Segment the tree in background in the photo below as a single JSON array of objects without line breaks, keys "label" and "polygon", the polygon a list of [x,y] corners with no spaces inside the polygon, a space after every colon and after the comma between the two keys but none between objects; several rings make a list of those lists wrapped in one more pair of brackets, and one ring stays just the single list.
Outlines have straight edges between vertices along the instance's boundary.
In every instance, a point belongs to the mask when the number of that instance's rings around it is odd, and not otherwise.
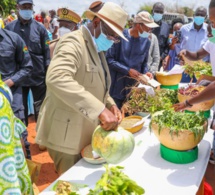
[{"label": "tree in background", "polygon": [[[165,5],[165,11],[171,13],[178,13],[183,14],[189,17],[189,16],[193,16],[194,11],[193,10],[195,6],[193,3],[190,7],[183,7],[179,6],[177,2],[173,3],[175,4],[169,5]],[[151,13],[153,5],[152,3],[147,3],[149,4],[144,4],[141,6],[140,7],[138,12],[145,10],[143,11],[149,11],[147,12]]]},{"label": "tree in background", "polygon": [[184,11],[184,14],[189,17],[192,17],[194,13],[194,10],[191,8],[187,7],[183,7]]},{"label": "tree in background", "polygon": [[147,3],[149,4],[144,4],[141,6],[140,7],[138,12],[142,11],[146,11],[150,13],[152,12],[153,4],[151,3]]},{"label": "tree in background", "polygon": [[10,10],[12,9],[16,9],[16,0],[0,0],[0,13],[2,17],[5,17],[9,15],[10,14]]}]

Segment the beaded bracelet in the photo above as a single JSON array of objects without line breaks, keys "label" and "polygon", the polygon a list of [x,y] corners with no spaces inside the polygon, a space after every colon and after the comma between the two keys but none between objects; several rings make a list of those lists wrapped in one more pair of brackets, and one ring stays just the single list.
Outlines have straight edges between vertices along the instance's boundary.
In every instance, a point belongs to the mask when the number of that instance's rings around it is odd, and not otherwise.
[{"label": "beaded bracelet", "polygon": [[191,105],[188,101],[187,99],[184,103],[186,107],[192,107],[194,105]]}]

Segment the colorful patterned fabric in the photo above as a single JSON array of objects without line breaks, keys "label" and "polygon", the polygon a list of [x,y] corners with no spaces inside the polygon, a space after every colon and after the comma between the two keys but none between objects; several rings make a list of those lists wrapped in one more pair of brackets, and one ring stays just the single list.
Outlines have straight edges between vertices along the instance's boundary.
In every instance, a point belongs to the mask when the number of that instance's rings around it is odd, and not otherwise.
[{"label": "colorful patterned fabric", "polygon": [[[21,134],[26,128],[24,124],[17,118],[14,115],[9,102],[5,96],[0,92],[0,171],[0,195],[18,195],[25,194],[29,195],[33,194],[31,181],[27,165],[25,159],[22,147],[20,140]],[[4,88],[4,83],[0,81],[0,88]],[[4,89],[7,90],[7,88]]]}]

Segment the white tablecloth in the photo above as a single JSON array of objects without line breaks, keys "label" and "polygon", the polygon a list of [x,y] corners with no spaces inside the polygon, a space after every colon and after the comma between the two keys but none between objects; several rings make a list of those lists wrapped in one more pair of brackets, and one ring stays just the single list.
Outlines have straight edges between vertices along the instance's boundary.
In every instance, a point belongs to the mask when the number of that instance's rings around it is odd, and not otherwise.
[{"label": "white tablecloth", "polygon": [[[202,140],[199,145],[199,149],[198,160],[192,163],[182,165],[178,164],[174,164],[167,161],[161,158],[159,148],[160,150],[160,145],[157,139],[154,134],[150,132],[146,123],[143,128],[140,132],[135,134],[135,140],[136,144],[135,149],[131,156],[120,164],[125,167],[124,173],[134,180],[145,189],[145,195],[195,195],[199,187],[206,170],[210,153],[211,144],[213,137],[212,135],[213,131],[209,130]],[[88,163],[81,159],[77,164],[70,169],[60,177],[57,179],[70,181],[75,183],[86,184],[91,188],[94,188],[96,181],[98,181],[105,170],[102,165],[93,165]],[[55,194],[49,192],[53,185],[56,181],[40,194],[41,195]]]}]

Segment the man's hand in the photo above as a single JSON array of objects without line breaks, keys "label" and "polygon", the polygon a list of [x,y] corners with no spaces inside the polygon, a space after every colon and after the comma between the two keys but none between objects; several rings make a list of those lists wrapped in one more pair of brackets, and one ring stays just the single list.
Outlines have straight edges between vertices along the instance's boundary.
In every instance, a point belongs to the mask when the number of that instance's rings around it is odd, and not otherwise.
[{"label": "man's hand", "polygon": [[129,72],[129,76],[135,79],[139,79],[137,78],[142,74],[140,73],[134,69],[130,69]]},{"label": "man's hand", "polygon": [[109,110],[106,107],[101,114],[100,114],[98,118],[99,118],[101,127],[105,130],[109,131],[110,130],[115,130],[118,126],[118,120],[116,116]]},{"label": "man's hand", "polygon": [[185,63],[185,59],[184,58],[186,55],[187,51],[184,49],[183,51],[182,49],[178,55],[178,56],[180,63],[179,61],[180,65],[184,65]]},{"label": "man's hand", "polygon": [[175,35],[172,39],[172,45],[175,45],[178,41],[178,39]]},{"label": "man's hand", "polygon": [[163,70],[167,70],[168,64],[167,63],[167,59],[165,58],[162,62],[162,64]]},{"label": "man's hand", "polygon": [[184,59],[184,55],[185,57],[187,52],[185,49],[183,51],[182,49],[178,55],[180,58]]},{"label": "man's hand", "polygon": [[118,120],[118,124],[120,124],[122,120],[122,116],[121,112],[116,105],[112,105],[114,106],[111,106],[110,110],[115,116]]},{"label": "man's hand", "polygon": [[187,108],[187,105],[183,102],[175,104],[174,103],[173,107],[176,112],[182,111],[186,110],[184,109]]},{"label": "man's hand", "polygon": [[4,81],[5,83],[8,87],[12,87],[14,84],[14,83],[11,79],[7,79],[9,80]]},{"label": "man's hand", "polygon": [[149,72],[147,72],[146,74],[151,80],[153,78],[153,74]]}]

